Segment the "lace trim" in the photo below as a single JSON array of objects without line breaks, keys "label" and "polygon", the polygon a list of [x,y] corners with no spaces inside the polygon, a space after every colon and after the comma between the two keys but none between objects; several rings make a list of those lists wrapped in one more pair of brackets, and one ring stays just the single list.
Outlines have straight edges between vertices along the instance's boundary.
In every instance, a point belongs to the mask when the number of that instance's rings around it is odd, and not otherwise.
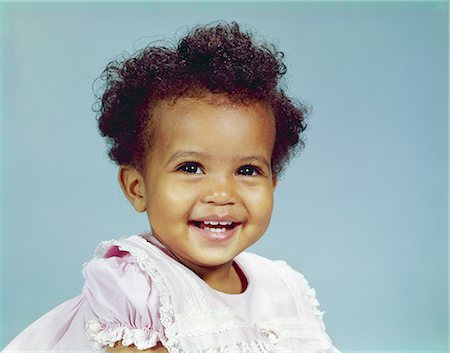
[{"label": "lace trim", "polygon": [[237,353],[270,353],[270,347],[266,343],[262,341],[252,340],[253,341],[241,342],[231,345],[214,348],[211,348],[199,351],[181,351],[177,350],[176,353]]},{"label": "lace trim", "polygon": [[96,349],[101,350],[106,346],[113,347],[117,341],[121,341],[123,346],[135,345],[137,349],[142,350],[154,347],[160,339],[158,333],[146,328],[133,328],[115,323],[103,323],[96,320],[90,320],[86,326],[86,332],[89,338],[94,341],[95,347]]},{"label": "lace trim", "polygon": [[222,308],[214,310],[203,312],[194,311],[183,314],[178,314],[176,322],[174,324],[179,336],[186,337],[198,336],[212,333],[219,333],[236,328],[253,328],[253,325],[244,321],[236,319],[236,317],[230,308]]},{"label": "lace trim", "polygon": [[307,346],[311,352],[326,352],[333,347],[327,336],[323,334],[319,325],[306,325],[298,319],[292,318],[283,318],[263,322],[256,325],[264,337],[266,337],[275,348],[281,340],[292,338],[296,338],[308,343]]},{"label": "lace trim", "polygon": [[325,324],[323,318],[323,314],[324,316],[325,312],[319,310],[320,303],[317,299],[317,297],[315,289],[311,288],[308,283],[307,279],[302,275],[301,275],[303,280],[305,284],[305,298],[309,305],[312,309],[314,315],[321,330],[330,342],[332,341],[329,338],[326,333],[326,329]]}]

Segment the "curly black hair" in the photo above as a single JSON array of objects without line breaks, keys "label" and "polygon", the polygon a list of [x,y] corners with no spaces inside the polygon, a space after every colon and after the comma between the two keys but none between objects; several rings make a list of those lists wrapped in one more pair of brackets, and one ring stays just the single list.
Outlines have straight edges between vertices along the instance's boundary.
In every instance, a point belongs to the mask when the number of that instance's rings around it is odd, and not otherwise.
[{"label": "curly black hair", "polygon": [[174,46],[163,46],[149,45],[130,58],[114,61],[108,64],[99,78],[104,81],[104,92],[99,98],[99,104],[97,120],[101,135],[107,138],[110,158],[118,164],[132,166],[142,171],[145,166],[145,156],[152,144],[150,126],[152,108],[159,102],[165,99],[175,99],[186,96],[200,96],[205,93],[221,94],[233,101],[262,103],[270,108],[275,118],[276,130],[276,139],[272,157],[271,166],[275,175],[279,175],[299,147],[303,147],[304,143],[299,135],[306,129],[305,117],[308,110],[300,103],[295,103],[285,95],[284,91],[280,86],[280,79],[287,72],[282,60],[284,55],[272,45],[263,42],[258,43],[251,34],[242,31],[236,22],[228,23],[221,22],[213,25],[200,26],[193,29]]}]

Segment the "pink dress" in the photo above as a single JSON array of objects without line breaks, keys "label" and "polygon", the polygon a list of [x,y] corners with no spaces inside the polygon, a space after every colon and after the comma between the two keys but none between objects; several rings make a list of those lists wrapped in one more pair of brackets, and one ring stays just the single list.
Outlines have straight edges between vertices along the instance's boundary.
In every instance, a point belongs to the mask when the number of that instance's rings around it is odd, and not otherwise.
[{"label": "pink dress", "polygon": [[282,261],[274,261],[246,252],[237,256],[234,261],[247,278],[248,286],[242,294],[225,294],[212,289],[194,273],[176,261],[158,240],[150,235],[136,235],[124,239],[102,242],[97,249],[94,259],[85,265],[83,271],[85,282],[81,295],[63,303],[33,323],[12,341],[2,352],[105,352],[106,348],[120,341],[124,346],[135,345],[140,351],[153,347],[160,341],[171,353],[265,353],[274,352],[325,353],[339,353],[326,333],[314,290],[309,287],[305,278]]}]

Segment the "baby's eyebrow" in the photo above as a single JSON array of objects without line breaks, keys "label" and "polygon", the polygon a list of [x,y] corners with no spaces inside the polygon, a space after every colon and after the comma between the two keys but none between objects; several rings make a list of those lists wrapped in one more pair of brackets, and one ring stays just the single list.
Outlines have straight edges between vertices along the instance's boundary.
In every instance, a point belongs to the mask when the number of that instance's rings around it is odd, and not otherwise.
[{"label": "baby's eyebrow", "polygon": [[207,155],[204,153],[193,151],[177,151],[171,156],[166,164],[167,165],[178,159],[183,159],[189,157],[202,158],[206,158]]},{"label": "baby's eyebrow", "polygon": [[[211,157],[209,154],[201,152],[193,151],[177,151],[168,159],[167,165],[178,159],[191,158],[206,159],[210,159]],[[256,154],[257,155],[240,155],[233,158],[233,161],[244,163],[258,162],[269,167],[270,163],[265,156]]]},{"label": "baby's eyebrow", "polygon": [[267,166],[270,166],[270,163],[264,156],[260,155],[252,155],[248,156],[241,156],[234,159],[237,161],[241,161],[239,162],[246,163],[255,162],[255,161]]}]

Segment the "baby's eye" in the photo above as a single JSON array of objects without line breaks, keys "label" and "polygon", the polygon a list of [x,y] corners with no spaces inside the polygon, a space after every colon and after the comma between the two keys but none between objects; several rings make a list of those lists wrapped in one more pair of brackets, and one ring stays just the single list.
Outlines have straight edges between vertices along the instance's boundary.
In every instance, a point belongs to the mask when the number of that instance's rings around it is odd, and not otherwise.
[{"label": "baby's eye", "polygon": [[198,174],[202,173],[202,171],[200,167],[197,163],[192,162],[188,162],[181,165],[178,169],[176,169],[189,174]]},{"label": "baby's eye", "polygon": [[237,170],[237,174],[247,176],[251,176],[260,175],[262,174],[260,169],[257,167],[250,165],[246,165],[241,167]]}]

